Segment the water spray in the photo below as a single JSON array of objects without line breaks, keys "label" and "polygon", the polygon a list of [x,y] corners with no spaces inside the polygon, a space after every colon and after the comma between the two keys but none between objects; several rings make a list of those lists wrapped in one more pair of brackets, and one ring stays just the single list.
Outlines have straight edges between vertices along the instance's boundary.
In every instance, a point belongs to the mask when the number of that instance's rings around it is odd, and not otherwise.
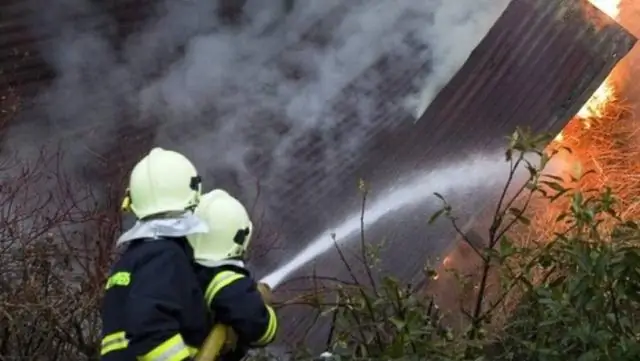
[{"label": "water spray", "polygon": [[[460,162],[449,164],[417,174],[402,184],[388,189],[365,210],[364,219],[364,227],[370,226],[404,208],[417,205],[434,199],[433,193],[437,192],[444,195],[454,192],[461,192],[485,188],[494,188],[497,182],[501,181],[509,168],[505,166],[503,153],[492,153],[473,157]],[[267,275],[260,282],[266,284],[273,290],[293,273],[326,252],[333,247],[335,243],[342,245],[354,238],[361,226],[360,220],[361,214],[359,210],[348,215],[345,220],[336,226],[332,226],[312,240],[307,247],[300,252],[289,261]]]},{"label": "water spray", "polygon": [[[435,192],[445,195],[455,191],[461,192],[495,187],[509,169],[504,162],[504,157],[502,153],[492,153],[474,157],[459,162],[445,165],[425,172],[421,172],[402,184],[388,189],[364,211],[364,227],[370,226],[404,208],[431,201]],[[345,220],[336,226],[332,226],[311,241],[309,245],[290,260],[260,280],[260,282],[272,290],[277,287],[293,273],[329,250],[332,246],[345,244],[354,237],[361,228],[361,211],[355,211],[347,216]],[[327,351],[321,354],[316,360],[333,360],[333,354]]]}]

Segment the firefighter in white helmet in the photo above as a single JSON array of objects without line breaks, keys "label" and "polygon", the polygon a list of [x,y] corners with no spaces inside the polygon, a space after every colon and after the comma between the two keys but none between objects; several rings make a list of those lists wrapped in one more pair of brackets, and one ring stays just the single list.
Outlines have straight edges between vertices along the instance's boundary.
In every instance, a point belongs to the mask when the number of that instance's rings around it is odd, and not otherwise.
[{"label": "firefighter in white helmet", "polygon": [[193,262],[193,251],[185,236],[208,232],[207,224],[194,215],[193,210],[201,198],[201,180],[194,165],[183,154],[160,148],[155,148],[136,164],[131,173],[123,209],[134,213],[138,220],[135,225],[118,239],[117,245],[126,248],[110,271],[106,286],[102,309],[103,335],[101,354],[101,361],[149,361],[168,360],[177,361],[190,360],[206,337],[210,326],[207,319],[208,311],[203,302],[204,293],[198,281]]},{"label": "firefighter in white helmet", "polygon": [[213,317],[213,323],[225,325],[230,331],[229,338],[233,340],[229,348],[222,353],[221,360],[228,361],[237,361],[243,358],[250,348],[263,347],[274,341],[278,328],[276,315],[270,304],[270,292],[266,285],[257,284],[245,266],[244,259],[251,240],[253,226],[248,213],[244,206],[236,199],[223,190],[216,189],[204,195],[194,213],[205,221],[209,228],[209,232],[204,234],[194,234],[187,237],[194,250],[195,261],[200,267],[198,272],[201,286],[205,291],[205,299]]}]

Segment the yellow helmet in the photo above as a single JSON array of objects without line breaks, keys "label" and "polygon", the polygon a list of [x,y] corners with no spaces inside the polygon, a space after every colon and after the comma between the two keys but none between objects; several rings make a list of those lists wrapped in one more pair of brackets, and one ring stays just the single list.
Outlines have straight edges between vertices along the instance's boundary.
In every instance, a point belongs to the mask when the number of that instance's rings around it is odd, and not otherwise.
[{"label": "yellow helmet", "polygon": [[250,242],[253,229],[253,226],[246,208],[235,198],[222,189],[216,189],[204,195],[195,212],[198,217],[206,222],[209,228],[209,233],[194,234],[187,237],[194,251],[194,257],[196,261],[204,265],[210,264],[220,261],[244,256]]},{"label": "yellow helmet", "polygon": [[177,152],[154,147],[146,156],[135,165],[130,175],[129,186],[123,205],[123,209],[130,210],[140,219],[168,212],[175,212],[187,210],[197,205],[201,195],[201,180],[194,165],[183,155]]}]

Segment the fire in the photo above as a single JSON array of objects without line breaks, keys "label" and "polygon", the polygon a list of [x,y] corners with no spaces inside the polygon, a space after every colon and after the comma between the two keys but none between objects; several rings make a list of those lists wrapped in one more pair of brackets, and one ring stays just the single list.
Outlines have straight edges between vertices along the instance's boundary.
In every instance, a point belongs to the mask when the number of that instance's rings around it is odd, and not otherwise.
[{"label": "fire", "polygon": [[620,6],[621,0],[589,0],[590,3],[612,18],[617,20],[620,13]]},{"label": "fire", "polygon": [[[599,87],[588,101],[578,112],[577,117],[584,120],[583,125],[587,128],[589,125],[589,119],[597,118],[603,116],[607,106],[612,101],[615,96],[615,85],[610,76]],[[590,3],[612,18],[618,20],[620,13],[620,8],[621,0],[589,0]],[[560,132],[555,139],[556,141],[561,142],[564,138],[563,132]]]},{"label": "fire", "polygon": [[[604,111],[608,103],[611,101],[615,94],[615,87],[611,78],[607,78],[603,84],[599,87],[589,100],[578,113],[578,117],[585,119],[595,118],[603,116]],[[620,8],[621,0],[589,0],[592,5],[593,5],[612,18],[618,20],[620,13]]]},{"label": "fire", "polygon": [[615,96],[615,87],[611,79],[607,78],[604,83],[599,86],[599,87],[587,102],[580,110],[577,115],[579,118],[587,120],[589,119],[602,117],[604,114],[607,106]]}]

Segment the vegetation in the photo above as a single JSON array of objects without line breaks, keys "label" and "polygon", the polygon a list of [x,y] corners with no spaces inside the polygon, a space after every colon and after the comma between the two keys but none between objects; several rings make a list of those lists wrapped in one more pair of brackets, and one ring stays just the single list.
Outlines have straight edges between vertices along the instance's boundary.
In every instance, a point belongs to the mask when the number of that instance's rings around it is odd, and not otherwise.
[{"label": "vegetation", "polygon": [[[458,224],[455,211],[441,195],[442,207],[429,221],[444,217],[458,231],[462,243],[474,256],[471,269],[444,265],[425,268],[425,277],[432,280],[429,285],[411,286],[380,272],[378,264],[383,246],[367,246],[362,230],[362,267],[350,264],[351,282],[332,282],[327,291],[304,295],[304,301],[332,322],[326,346],[336,360],[435,360],[439,361],[484,360],[640,360],[640,271],[639,224],[621,214],[621,202],[609,188],[588,189],[582,186],[591,174],[578,172],[567,180],[542,172],[565,149],[545,150],[550,138],[516,130],[504,155],[511,172],[485,232],[471,231]],[[66,179],[55,165],[58,158],[43,154],[35,163],[11,162],[1,165],[4,176],[0,181],[1,222],[0,255],[0,360],[97,360],[99,337],[98,309],[106,268],[111,261],[111,241],[120,229],[117,207],[98,203],[90,192]],[[440,296],[432,285],[439,282],[458,290],[460,302],[437,303]],[[544,228],[544,237],[530,237],[540,209],[553,216],[554,225]],[[292,356],[299,361],[313,358],[307,351]],[[251,356],[256,360],[275,357],[262,353]],[[363,210],[368,193],[363,183]],[[33,192],[35,185],[50,192]],[[516,175],[524,169],[524,179]]]},{"label": "vegetation", "polygon": [[117,213],[99,209],[95,197],[82,186],[71,181],[59,168],[60,153],[42,153],[35,160],[28,162],[7,158],[0,165],[2,176],[0,180],[0,333],[0,360],[83,360],[96,359],[100,329],[98,306],[102,295],[105,271],[111,261],[112,239],[119,230],[119,217]]},{"label": "vegetation", "polygon": [[[446,313],[434,305],[438,295],[402,283],[377,271],[378,250],[369,248],[362,260],[365,265],[364,282],[354,271],[350,285],[338,284],[328,288],[338,296],[333,306],[323,308],[325,313],[332,314],[332,336],[327,345],[335,360],[477,360],[640,360],[640,322],[640,271],[639,225],[634,221],[620,218],[620,202],[609,188],[586,189],[581,186],[592,173],[576,174],[567,180],[542,171],[561,152],[570,152],[562,147],[551,151],[544,148],[551,139],[517,130],[513,135],[505,155],[511,172],[484,236],[462,229],[451,206],[440,196],[444,207],[431,218],[446,217],[459,234],[463,243],[473,251],[476,261],[462,273],[454,267],[444,270],[455,275],[446,286],[460,288],[461,300]],[[544,229],[547,239],[523,239],[522,234],[531,234],[532,218],[541,207],[548,214],[554,214],[552,230]],[[525,168],[528,174],[525,181],[518,181],[518,168]],[[426,276],[433,279],[444,267],[439,270],[426,268]],[[462,327],[452,321],[451,313],[463,320]],[[302,361],[310,356],[294,356]]]}]

